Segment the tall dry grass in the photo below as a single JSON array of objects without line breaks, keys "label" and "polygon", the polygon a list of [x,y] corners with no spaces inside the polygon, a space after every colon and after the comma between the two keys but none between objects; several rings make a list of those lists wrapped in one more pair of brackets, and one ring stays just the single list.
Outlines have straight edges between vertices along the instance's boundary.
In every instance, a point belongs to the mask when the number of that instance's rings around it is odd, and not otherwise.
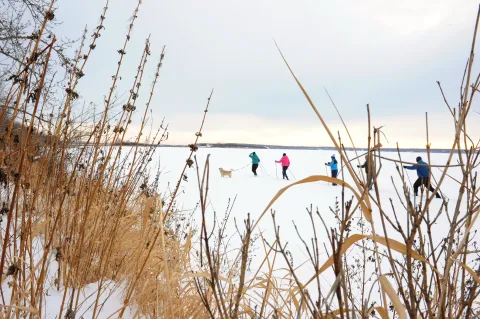
[{"label": "tall dry grass", "polygon": [[[468,121],[474,98],[479,90],[480,74],[474,78],[473,71],[475,46],[479,19],[477,15],[471,50],[461,86],[460,102],[454,110],[445,97],[446,105],[451,114],[455,131],[447,161],[442,165],[429,165],[430,170],[438,169],[442,172],[438,180],[430,179],[429,184],[435,185],[433,194],[422,188],[419,197],[413,197],[411,186],[402,167],[413,164],[403,160],[398,146],[398,159],[385,157],[382,153],[382,142],[385,137],[381,127],[372,126],[368,104],[368,176],[354,169],[364,154],[349,158],[340,135],[336,137],[281,53],[284,62],[339,153],[343,174],[337,179],[326,176],[311,176],[280,189],[254,223],[248,215],[241,240],[242,245],[233,261],[225,262],[226,256],[219,239],[223,238],[223,228],[219,225],[216,238],[207,227],[206,201],[209,187],[209,158],[205,163],[202,176],[198,176],[202,217],[201,249],[204,265],[196,281],[197,289],[211,318],[368,318],[480,318],[480,261],[477,243],[477,220],[480,214],[480,201],[477,180],[477,169],[479,165],[480,141],[470,130],[474,120]],[[320,212],[310,207],[307,212],[311,222],[313,237],[308,238],[294,226],[308,256],[308,262],[314,270],[309,280],[302,279],[282,236],[289,238],[292,234],[281,234],[272,206],[292,186],[314,182],[333,182],[342,186],[341,196],[332,211],[338,221],[338,225],[328,225]],[[245,275],[251,239],[259,223],[270,211],[275,232],[275,238],[260,238],[265,253],[259,268]],[[388,200],[388,207],[382,199],[383,191],[377,182],[384,161],[395,162],[400,182],[392,181],[398,198]],[[452,200],[442,198],[440,206],[431,204],[447,177],[456,182],[459,188],[458,196]],[[337,278],[327,290],[321,275],[329,270]],[[430,163],[430,150],[428,114],[426,114],[426,152]],[[455,179],[449,173],[452,167],[462,170],[461,178]],[[367,181],[373,177],[373,190],[369,193]],[[351,146],[356,147],[342,118]],[[349,175],[354,182],[350,185],[344,181],[345,175]],[[440,217],[448,220],[447,224],[437,224]],[[279,278],[279,268],[286,264],[282,274]],[[330,258],[321,258],[324,250]],[[454,156],[458,157],[458,163],[452,163]],[[347,189],[353,196],[347,199]],[[445,234],[439,241],[438,234]],[[444,95],[439,82],[440,94]]]},{"label": "tall dry grass", "polygon": [[[66,68],[67,88],[52,110],[48,66],[56,58],[52,50],[56,39],[43,35],[52,15],[46,13],[37,38],[32,40],[26,64],[20,67],[5,95],[0,116],[2,125],[0,161],[1,231],[1,259],[0,316],[6,318],[46,318],[47,312],[59,318],[80,318],[80,309],[89,308],[92,318],[105,317],[106,301],[121,292],[124,305],[107,315],[111,318],[290,318],[478,318],[480,314],[479,298],[480,268],[475,236],[480,208],[476,170],[479,164],[479,143],[470,131],[469,113],[480,83],[480,75],[475,78],[472,71],[478,22],[477,18],[471,50],[463,81],[459,105],[454,110],[445,98],[455,129],[448,161],[438,167],[442,173],[432,194],[422,191],[420,198],[412,199],[411,188],[403,170],[400,147],[397,160],[382,155],[383,128],[372,125],[368,105],[368,149],[370,170],[367,177],[354,169],[361,155],[349,159],[340,135],[335,136],[284,58],[288,69],[340,154],[343,173],[338,180],[327,176],[311,176],[281,189],[259,216],[248,216],[236,232],[242,242],[234,255],[226,247],[226,222],[234,208],[234,200],[229,203],[225,218],[215,217],[215,227],[210,229],[208,209],[210,161],[201,164],[194,155],[206,120],[213,91],[208,98],[199,130],[192,137],[191,151],[170,195],[157,194],[159,174],[148,167],[157,146],[168,138],[167,128],[162,124],[156,131],[145,133],[151,102],[164,59],[163,50],[154,67],[149,66],[151,42],[146,39],[136,73],[132,77],[128,100],[119,111],[116,107],[116,89],[141,4],[136,5],[122,48],[118,52],[117,69],[101,110],[85,110],[93,116],[73,117],[79,99],[78,84],[89,76],[87,64],[100,38],[108,12],[108,0],[90,39],[85,32],[74,57]],[[334,182],[341,185],[342,193],[331,212],[339,223],[330,226],[312,206],[307,209],[312,228],[312,238],[303,238],[303,232],[296,231],[305,246],[313,272],[309,281],[302,278],[277,224],[273,208],[277,199],[297,185],[315,182]],[[198,230],[191,227],[175,209],[176,198],[187,169],[197,173],[201,222]],[[396,163],[401,184],[394,184],[401,206],[385,206],[377,178],[386,160]],[[447,178],[454,179],[459,187],[458,197],[452,201],[442,200],[439,210],[433,210],[431,202]],[[270,214],[276,236],[267,239],[258,229],[258,224]],[[133,141],[127,139],[134,112],[141,112],[140,130]],[[54,310],[48,302],[51,289],[60,292],[61,302]],[[319,275],[329,271],[337,278],[327,290]],[[250,269],[254,245],[262,252],[257,268]],[[440,216],[448,216],[448,229],[438,229],[436,222]],[[461,168],[461,178],[455,179],[448,172],[453,165]],[[149,72],[155,74],[151,86],[144,85],[144,75]],[[369,193],[366,181],[372,176],[375,188]],[[434,240],[433,232],[445,232],[442,241]],[[426,152],[430,154],[427,116]],[[140,95],[147,97],[144,109],[140,108]],[[142,144],[142,134],[148,135],[149,147]],[[347,174],[353,179],[351,185],[344,181]],[[353,251],[356,258],[352,260],[345,254]],[[353,138],[348,134],[349,142],[355,147]],[[460,162],[451,164],[455,155]],[[347,191],[354,195],[346,198]],[[329,257],[322,257],[325,250]]]},{"label": "tall dry grass", "polygon": [[[2,190],[1,261],[0,316],[6,318],[43,318],[49,316],[72,318],[83,316],[78,310],[89,308],[94,319],[110,310],[111,317],[122,317],[126,309],[134,311],[133,317],[145,316],[150,317],[175,316],[188,317],[190,313],[203,313],[203,308],[195,297],[196,293],[181,281],[189,268],[192,230],[185,227],[170,227],[177,217],[166,219],[176,195],[161,196],[156,193],[157,176],[152,182],[151,174],[157,174],[149,166],[157,147],[168,138],[167,127],[162,124],[156,131],[145,132],[152,100],[165,55],[163,49],[153,68],[149,66],[151,40],[146,40],[136,73],[132,75],[131,86],[127,100],[119,112],[116,106],[117,85],[141,5],[139,0],[132,15],[123,46],[118,52],[117,69],[104,102],[104,110],[88,109],[79,118],[73,115],[79,107],[78,84],[88,78],[88,62],[104,29],[109,5],[108,0],[100,15],[98,26],[89,34],[85,31],[73,59],[65,67],[66,78],[64,94],[57,94],[54,100],[46,84],[51,80],[48,66],[58,58],[51,52],[57,38],[46,37],[43,32],[51,20],[51,15],[46,12],[37,38],[32,41],[26,65],[20,67],[5,95],[0,116],[2,127],[2,148],[0,154]],[[139,112],[142,116],[139,131],[133,141],[128,140],[133,114]],[[108,298],[117,298],[118,293],[124,296],[124,306],[114,311],[103,308]],[[49,294],[53,289],[61,293],[61,304],[53,306]],[[143,82],[146,73],[154,73],[150,87]],[[187,300],[191,300],[191,307],[178,307]],[[139,147],[146,140],[149,146]],[[141,93],[147,97],[145,106]],[[85,291],[95,291],[86,297]],[[124,143],[134,146],[125,149]],[[197,140],[201,135],[201,129],[197,134]],[[53,10],[53,0],[49,10]],[[42,74],[38,79],[34,74]]]}]

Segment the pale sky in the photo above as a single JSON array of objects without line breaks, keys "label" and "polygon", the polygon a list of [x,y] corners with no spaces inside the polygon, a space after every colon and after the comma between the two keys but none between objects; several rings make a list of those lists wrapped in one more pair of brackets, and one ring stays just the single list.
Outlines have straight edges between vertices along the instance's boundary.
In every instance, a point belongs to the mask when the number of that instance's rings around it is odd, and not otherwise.
[{"label": "pale sky", "polygon": [[[154,126],[164,117],[170,126],[170,143],[191,143],[200,123],[206,101],[211,89],[215,89],[201,142],[231,142],[288,145],[332,146],[323,128],[285,66],[272,40],[276,40],[293,69],[327,122],[335,132],[339,130],[345,143],[348,139],[323,87],[328,89],[348,126],[357,146],[366,146],[366,103],[370,104],[374,126],[383,126],[390,143],[384,146],[423,147],[425,143],[425,112],[429,112],[431,144],[435,148],[449,147],[454,126],[435,81],[440,80],[451,105],[458,105],[460,83],[469,53],[478,5],[478,0],[404,0],[400,1],[254,0],[231,1],[227,0],[173,0],[167,1],[143,0],[127,53],[119,91],[128,91],[146,39],[151,34],[152,51],[137,113],[142,113],[161,47],[166,44],[166,55],[153,102]],[[117,66],[118,55],[117,50],[121,48],[136,1],[111,0],[104,30],[81,82],[80,93],[83,101],[101,103],[111,84],[111,78]],[[79,37],[85,25],[91,30],[96,26],[104,2],[100,0],[59,1],[58,19],[63,22],[58,34]],[[471,124],[475,138],[480,138],[480,127]],[[473,112],[470,122],[479,122],[480,115]],[[480,112],[480,102],[474,101],[473,109]]]}]

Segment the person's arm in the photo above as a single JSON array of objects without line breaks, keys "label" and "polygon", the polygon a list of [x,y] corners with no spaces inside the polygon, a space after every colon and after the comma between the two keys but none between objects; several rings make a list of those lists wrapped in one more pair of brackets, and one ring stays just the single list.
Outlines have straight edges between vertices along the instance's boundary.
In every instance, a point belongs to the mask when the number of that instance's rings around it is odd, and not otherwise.
[{"label": "person's arm", "polygon": [[324,165],[326,165],[330,167],[333,165],[333,162],[329,162]]},{"label": "person's arm", "polygon": [[253,158],[253,153],[252,153],[248,156],[251,158]]},{"label": "person's arm", "polygon": [[277,160],[274,161],[277,163],[281,163],[281,161]]},{"label": "person's arm", "polygon": [[406,169],[411,170],[416,170],[417,169],[417,165],[413,165],[411,166],[402,166]]}]

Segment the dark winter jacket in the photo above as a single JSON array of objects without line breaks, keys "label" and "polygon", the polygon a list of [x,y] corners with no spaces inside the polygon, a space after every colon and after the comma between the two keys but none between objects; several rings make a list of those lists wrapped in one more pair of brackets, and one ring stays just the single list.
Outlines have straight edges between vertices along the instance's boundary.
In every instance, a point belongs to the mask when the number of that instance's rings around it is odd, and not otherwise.
[{"label": "dark winter jacket", "polygon": [[417,164],[410,166],[404,166],[404,168],[411,170],[416,170],[417,172],[417,176],[421,178],[428,178],[430,175],[430,170],[428,164],[422,160],[421,160],[416,163],[420,164],[424,164],[422,165],[417,165]]},{"label": "dark winter jacket", "polygon": [[368,174],[369,168],[368,164],[368,160],[366,160],[363,165],[360,166],[360,167],[365,169],[365,173]]}]

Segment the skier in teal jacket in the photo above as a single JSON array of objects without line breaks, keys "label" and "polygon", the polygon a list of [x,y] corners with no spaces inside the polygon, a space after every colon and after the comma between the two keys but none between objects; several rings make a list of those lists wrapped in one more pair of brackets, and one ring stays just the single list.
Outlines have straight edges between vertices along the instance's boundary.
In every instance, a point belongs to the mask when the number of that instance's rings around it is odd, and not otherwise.
[{"label": "skier in teal jacket", "polygon": [[256,171],[258,167],[260,162],[260,158],[258,156],[255,152],[252,152],[249,156],[252,160],[252,171],[254,174],[254,176],[258,176],[257,175]]}]

